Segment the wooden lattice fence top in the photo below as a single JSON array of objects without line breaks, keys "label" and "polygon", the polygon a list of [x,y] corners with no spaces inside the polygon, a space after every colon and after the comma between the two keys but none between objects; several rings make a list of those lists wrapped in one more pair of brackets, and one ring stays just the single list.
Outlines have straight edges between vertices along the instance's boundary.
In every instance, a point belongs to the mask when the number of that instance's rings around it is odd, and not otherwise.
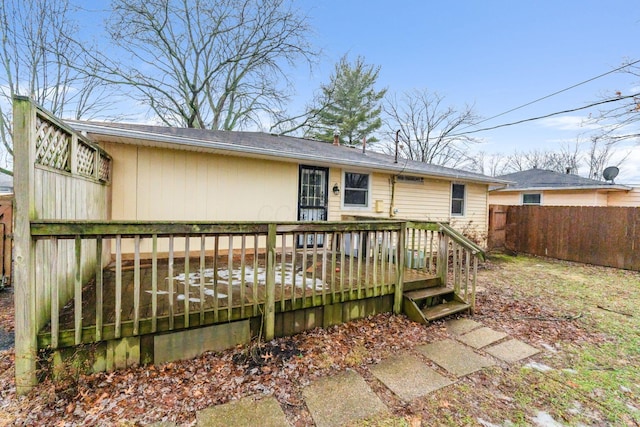
[{"label": "wooden lattice fence top", "polygon": [[36,163],[56,169],[70,172],[70,156],[71,134],[38,115],[36,118]]},{"label": "wooden lattice fence top", "polygon": [[110,182],[111,168],[111,160],[103,155],[100,155],[99,158],[98,172],[98,176],[99,180],[106,182]]},{"label": "wooden lattice fence top", "polygon": [[95,149],[94,149],[86,144],[79,141],[77,147],[76,157],[77,163],[77,172],[82,175],[89,176],[93,176],[95,167]]},{"label": "wooden lattice fence top", "polygon": [[36,116],[36,164],[66,172],[73,173],[90,178],[95,178],[102,182],[109,182],[111,177],[111,157],[97,146],[79,136],[76,138],[75,149],[71,148],[74,144],[73,132],[64,128],[53,120],[49,120],[44,113],[38,112]]}]

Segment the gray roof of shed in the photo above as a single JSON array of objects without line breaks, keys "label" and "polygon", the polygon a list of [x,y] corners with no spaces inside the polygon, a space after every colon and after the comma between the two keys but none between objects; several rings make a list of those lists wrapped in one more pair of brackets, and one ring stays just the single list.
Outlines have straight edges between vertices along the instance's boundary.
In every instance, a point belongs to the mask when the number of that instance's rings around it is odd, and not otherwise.
[{"label": "gray roof of shed", "polygon": [[78,131],[85,132],[94,140],[100,142],[114,142],[188,150],[257,158],[267,158],[272,160],[301,162],[307,164],[331,167],[350,167],[399,174],[415,175],[488,184],[503,184],[507,182],[502,179],[462,170],[399,158],[397,163],[393,162],[395,157],[369,150],[365,153],[358,149],[308,139],[257,132],[231,131],[219,131],[134,124],[78,121],[68,120],[69,124]]},{"label": "gray roof of shed", "polygon": [[513,183],[504,188],[492,189],[492,191],[536,190],[587,190],[591,189],[596,190],[609,190],[618,191],[631,190],[631,188],[623,185],[615,184],[586,178],[573,174],[560,173],[553,171],[541,169],[529,169],[529,170],[517,172],[499,176],[498,178],[505,180],[512,181]]}]

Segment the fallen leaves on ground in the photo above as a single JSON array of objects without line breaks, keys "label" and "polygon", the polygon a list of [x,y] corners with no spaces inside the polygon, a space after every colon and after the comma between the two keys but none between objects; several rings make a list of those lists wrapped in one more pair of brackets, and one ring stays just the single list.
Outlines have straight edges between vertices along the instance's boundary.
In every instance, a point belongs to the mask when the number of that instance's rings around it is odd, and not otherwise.
[{"label": "fallen leaves on ground", "polygon": [[[279,401],[292,425],[302,426],[314,424],[302,398],[301,389],[317,378],[335,374],[348,368],[355,369],[363,376],[396,416],[413,426],[424,423],[428,414],[421,412],[422,403],[404,404],[380,384],[376,384],[366,367],[415,346],[449,337],[443,321],[434,322],[427,326],[415,323],[403,316],[382,314],[325,329],[318,328],[290,337],[279,338],[269,342],[257,342],[218,353],[207,353],[195,359],[133,368],[115,372],[92,374],[57,383],[46,380],[27,396],[16,396],[13,367],[14,351],[0,351],[0,424],[31,425],[123,425],[143,425],[153,422],[168,421],[183,425],[194,425],[196,411],[247,396],[272,395]],[[560,318],[569,313],[561,313],[540,299],[518,297],[510,287],[492,285],[487,279],[484,291],[478,295],[476,319],[489,326],[536,345],[561,341],[598,341],[606,338],[589,333],[580,320],[553,321],[536,319]],[[449,399],[437,401],[436,407],[454,414],[457,403]],[[461,381],[460,385],[482,380],[486,377],[481,375]],[[504,389],[497,394],[505,397],[504,404],[508,403],[510,390]],[[6,300],[0,307],[7,307]]]}]

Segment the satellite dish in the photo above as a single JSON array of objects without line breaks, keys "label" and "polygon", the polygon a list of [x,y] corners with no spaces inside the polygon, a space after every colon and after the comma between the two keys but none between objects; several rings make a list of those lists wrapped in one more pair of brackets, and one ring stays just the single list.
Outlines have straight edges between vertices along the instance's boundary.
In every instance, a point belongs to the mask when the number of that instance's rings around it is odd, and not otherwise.
[{"label": "satellite dish", "polygon": [[604,179],[608,181],[613,181],[617,176],[619,172],[619,168],[614,166],[611,166],[604,169],[603,174]]}]

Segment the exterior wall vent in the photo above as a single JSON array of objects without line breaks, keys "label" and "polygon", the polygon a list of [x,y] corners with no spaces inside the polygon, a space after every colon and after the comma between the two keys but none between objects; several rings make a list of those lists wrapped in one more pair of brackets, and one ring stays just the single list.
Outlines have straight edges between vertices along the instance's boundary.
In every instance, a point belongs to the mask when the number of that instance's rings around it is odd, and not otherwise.
[{"label": "exterior wall vent", "polygon": [[397,182],[402,182],[420,184],[424,183],[424,179],[425,178],[421,177],[406,175],[398,175],[397,178]]}]

